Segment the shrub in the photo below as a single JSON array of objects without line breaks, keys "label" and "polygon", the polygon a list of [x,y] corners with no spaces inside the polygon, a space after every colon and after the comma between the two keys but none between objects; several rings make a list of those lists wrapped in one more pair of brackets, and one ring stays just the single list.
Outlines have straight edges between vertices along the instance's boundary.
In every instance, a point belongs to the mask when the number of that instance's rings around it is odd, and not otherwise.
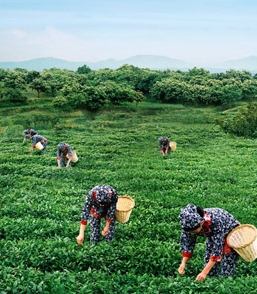
[{"label": "shrub", "polygon": [[0,92],[0,101],[6,102],[19,103],[23,103],[27,101],[27,97],[18,89],[8,88],[2,88]]},{"label": "shrub", "polygon": [[251,103],[247,105],[246,109],[240,109],[239,112],[230,119],[216,120],[216,123],[221,126],[221,127],[225,132],[233,134],[238,136],[242,136],[248,138],[257,138],[257,104],[253,104]]}]

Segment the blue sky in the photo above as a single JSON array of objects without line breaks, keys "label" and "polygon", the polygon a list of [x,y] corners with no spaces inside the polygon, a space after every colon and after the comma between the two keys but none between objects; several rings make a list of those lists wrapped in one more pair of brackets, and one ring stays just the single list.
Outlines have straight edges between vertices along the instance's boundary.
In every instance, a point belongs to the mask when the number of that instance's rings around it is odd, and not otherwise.
[{"label": "blue sky", "polygon": [[53,57],[73,61],[83,61],[94,62],[107,59],[122,59],[141,54],[166,56],[192,63],[196,66],[216,65],[227,60],[244,58],[251,56],[257,56],[257,0],[70,0],[0,0],[0,61],[22,61],[40,57]]}]

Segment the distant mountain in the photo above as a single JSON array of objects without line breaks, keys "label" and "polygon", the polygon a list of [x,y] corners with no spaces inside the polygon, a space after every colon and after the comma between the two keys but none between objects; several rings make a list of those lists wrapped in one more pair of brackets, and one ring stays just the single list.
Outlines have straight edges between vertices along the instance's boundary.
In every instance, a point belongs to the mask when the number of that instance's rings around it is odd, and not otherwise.
[{"label": "distant mountain", "polygon": [[56,68],[62,69],[77,70],[77,68],[85,64],[84,62],[72,62],[60,59],[54,58],[48,57],[50,58],[39,58],[25,61],[15,62],[0,62],[0,68],[9,69],[11,70],[17,68],[21,68],[26,69],[30,71],[31,70],[41,71],[45,69]]},{"label": "distant mountain", "polygon": [[219,67],[224,68],[230,69],[241,70],[253,71],[257,72],[257,56],[251,56],[246,58],[234,60],[229,60],[220,64]]},{"label": "distant mountain", "polygon": [[55,58],[39,58],[26,61],[14,62],[0,62],[0,68],[8,69],[23,68],[28,70],[32,70],[41,71],[45,69],[55,68],[72,70],[75,71],[81,66],[86,65],[92,69],[95,70],[106,68],[115,69],[125,64],[133,65],[142,68],[157,69],[161,70],[166,69],[174,69],[172,70],[184,69],[186,70],[193,67],[193,65],[189,63],[180,60],[174,59],[168,57],[151,55],[139,55],[120,60],[109,59],[97,62],[89,62],[85,61],[81,62],[73,62]]},{"label": "distant mountain", "polygon": [[[182,60],[175,59],[163,56],[151,55],[137,55],[125,59],[119,60],[109,59],[97,62],[86,62],[88,61],[76,62],[68,61],[51,57],[47,58],[39,58],[25,61],[15,62],[0,62],[0,68],[7,69],[23,68],[28,70],[32,70],[41,71],[45,69],[55,68],[64,69],[75,71],[81,66],[86,65],[93,70],[104,69],[102,68],[116,69],[126,64],[132,65],[141,68],[148,68],[154,70],[164,70],[168,69],[173,70],[179,70],[186,71],[194,67],[200,67],[190,63],[186,62]],[[241,70],[245,70],[249,71],[253,73],[257,73],[257,56],[251,56],[243,59],[233,60],[229,60],[211,68],[207,66],[203,68],[212,72],[224,72],[230,69]]]}]

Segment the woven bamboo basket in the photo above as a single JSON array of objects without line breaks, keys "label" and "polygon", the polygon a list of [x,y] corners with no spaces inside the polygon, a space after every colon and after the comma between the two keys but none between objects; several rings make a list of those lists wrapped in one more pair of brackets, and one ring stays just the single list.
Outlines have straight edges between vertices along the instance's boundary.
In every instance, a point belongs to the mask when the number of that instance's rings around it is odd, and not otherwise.
[{"label": "woven bamboo basket", "polygon": [[76,162],[78,161],[78,157],[75,150],[72,150],[72,157],[71,161],[75,163]]},{"label": "woven bamboo basket", "polygon": [[125,223],[128,221],[133,208],[134,208],[135,204],[134,200],[131,197],[127,196],[120,196],[119,195],[118,200],[116,207],[116,217],[117,221],[121,223]]},{"label": "woven bamboo basket", "polygon": [[39,142],[35,144],[35,146],[38,150],[42,150],[44,148],[41,142]]},{"label": "woven bamboo basket", "polygon": [[172,151],[175,151],[177,147],[177,143],[172,141],[170,141],[170,144],[169,144]]},{"label": "woven bamboo basket", "polygon": [[243,224],[243,225],[238,226],[229,233],[227,237],[227,241],[228,245],[234,249],[245,261],[251,262],[255,259],[257,258],[257,232],[256,228],[252,225],[247,224]]}]

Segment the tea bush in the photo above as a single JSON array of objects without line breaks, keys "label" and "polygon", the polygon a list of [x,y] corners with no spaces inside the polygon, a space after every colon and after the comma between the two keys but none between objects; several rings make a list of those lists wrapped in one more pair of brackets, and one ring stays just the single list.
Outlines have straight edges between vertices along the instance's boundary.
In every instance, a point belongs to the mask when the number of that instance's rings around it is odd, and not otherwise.
[{"label": "tea bush", "polygon": [[[226,135],[214,122],[221,114],[213,108],[199,108],[163,106],[142,102],[136,111],[127,111],[124,107],[102,111],[93,115],[86,112],[69,112],[42,110],[38,115],[30,116],[32,109],[26,106],[16,108],[1,110],[0,140],[1,144],[0,161],[1,204],[0,217],[0,293],[139,293],[228,293],[255,293],[257,262],[248,263],[240,258],[234,278],[209,278],[203,283],[195,283],[195,276],[203,269],[204,239],[199,238],[193,260],[189,263],[185,277],[176,273],[181,260],[179,237],[181,232],[178,220],[180,209],[190,202],[203,207],[220,207],[228,210],[242,223],[257,225],[256,166],[256,141]],[[89,242],[89,228],[86,229],[84,245],[80,246],[74,241],[78,233],[81,210],[87,193],[94,185],[107,183],[115,187],[120,195],[129,195],[135,200],[136,206],[133,210],[128,223],[123,224],[117,223],[115,239],[110,243],[101,242],[96,246]],[[65,140],[76,150],[80,160],[69,169],[57,169],[56,154],[57,143]],[[29,152],[30,140],[22,144],[23,130],[29,127],[28,122],[37,126],[36,130],[50,141],[46,152]],[[177,150],[168,157],[161,157],[158,150],[158,138],[165,134],[177,143]],[[38,121],[25,120],[25,117],[35,117]]]}]

